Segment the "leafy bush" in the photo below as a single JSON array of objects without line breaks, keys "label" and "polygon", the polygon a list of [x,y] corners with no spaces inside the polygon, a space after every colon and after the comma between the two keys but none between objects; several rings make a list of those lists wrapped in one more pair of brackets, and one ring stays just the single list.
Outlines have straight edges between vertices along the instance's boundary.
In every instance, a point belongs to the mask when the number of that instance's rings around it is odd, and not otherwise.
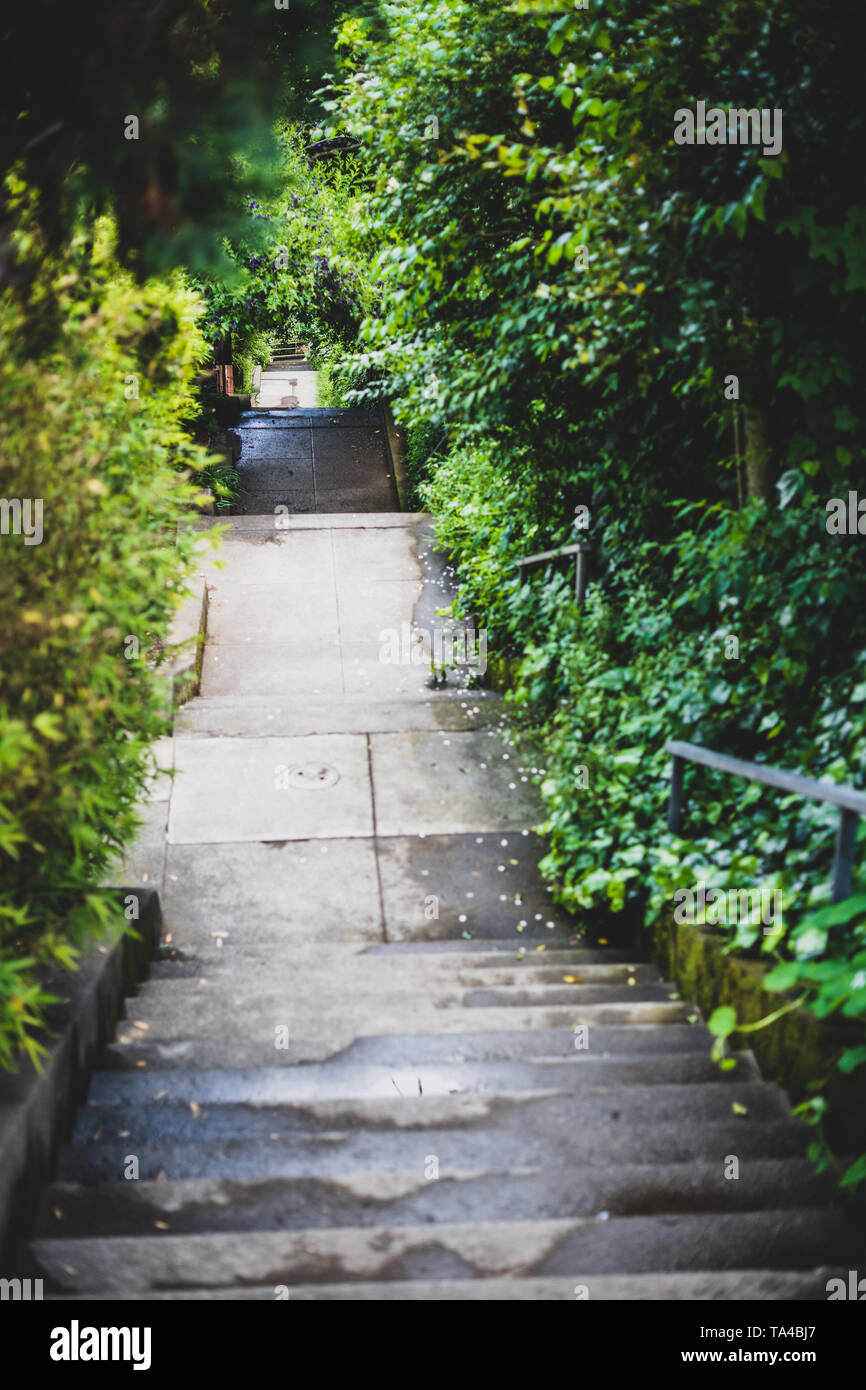
[{"label": "leafy bush", "polygon": [[271,335],[263,329],[258,329],[249,332],[235,341],[233,348],[233,359],[235,366],[235,392],[251,394],[254,370],[257,366],[264,368],[269,364],[271,356]]},{"label": "leafy bush", "polygon": [[[244,381],[248,382],[248,368],[268,338],[291,337],[310,344],[323,363],[336,362],[338,346],[353,346],[362,317],[373,301],[365,273],[369,257],[351,227],[358,218],[358,171],[352,158],[311,166],[305,154],[307,134],[302,126],[286,126],[273,138],[281,169],[281,191],[265,202],[251,197],[245,203],[247,225],[242,235],[223,241],[228,263],[223,276],[201,276],[194,281],[208,305],[202,327],[211,337],[232,335],[234,361],[244,366]],[[350,375],[360,380],[356,367]]]},{"label": "leafy bush", "polygon": [[207,452],[191,444],[180,422],[197,411],[191,381],[206,346],[196,326],[201,307],[179,276],[137,284],[114,260],[112,226],[105,219],[78,235],[63,256],[46,256],[25,188],[13,179],[9,203],[18,220],[18,259],[40,265],[20,295],[7,290],[0,302],[0,486],[4,498],[41,502],[43,536],[37,545],[11,530],[0,536],[0,645],[13,659],[4,659],[0,699],[0,1066],[12,1066],[21,1050],[37,1059],[41,1048],[36,1033],[49,999],[40,980],[44,966],[71,966],[90,931],[107,927],[113,910],[98,887],[112,858],[133,836],[137,822],[134,804],[152,767],[148,746],[165,728],[166,687],[153,668],[180,598],[197,537],[174,531],[199,489],[186,478],[206,462]]},{"label": "leafy bush", "polygon": [[[798,1001],[818,1014],[866,1022],[866,898],[829,906],[830,874],[839,810],[693,767],[686,771],[688,815],[683,839],[666,831],[669,764],[665,741],[677,736],[751,760],[781,765],[807,776],[862,785],[866,779],[866,615],[858,602],[866,577],[863,549],[826,535],[823,500],[800,482],[776,511],[756,501],[740,510],[724,504],[670,504],[670,529],[681,528],[673,540],[628,546],[621,534],[603,540],[620,557],[603,584],[591,584],[584,609],[574,606],[572,573],[557,562],[533,577],[517,578],[512,561],[538,546],[538,491],[529,468],[516,473],[504,500],[497,452],[476,446],[455,451],[423,490],[461,575],[463,602],[490,627],[489,652],[522,654],[511,705],[544,766],[540,785],[551,849],[542,866],[563,905],[585,914],[604,908],[651,925],[672,912],[675,892],[702,880],[709,887],[780,890],[784,925],[771,935],[743,920],[727,928],[730,949],[777,963],[766,979],[769,989],[797,991]],[[866,1062],[866,1046],[853,1046],[839,1056],[844,1071]],[[616,527],[616,510],[598,510],[596,543]],[[866,1162],[858,1159],[845,1178],[851,1185],[866,1179]],[[723,1037],[737,1029],[732,1009],[715,1029]],[[819,1120],[823,1114],[820,1096],[809,1104]]]},{"label": "leafy bush", "polygon": [[[769,9],[741,0],[703,8],[688,0],[601,0],[586,13],[565,2],[492,8],[464,0],[434,0],[423,6],[381,0],[374,18],[348,18],[343,28],[344,74],[331,93],[332,122],[363,143],[370,187],[356,235],[379,251],[369,271],[382,296],[362,326],[358,356],[377,384],[402,401],[403,416],[523,443],[533,450],[538,472],[615,487],[635,526],[652,527],[665,496],[734,497],[737,489],[772,501],[772,474],[816,460],[820,481],[841,488],[864,444],[864,419],[848,350],[865,328],[863,225],[866,189],[851,112],[859,109],[858,21],[850,7],[819,15],[807,0],[775,0]],[[682,146],[674,142],[674,112],[697,102],[784,110],[783,149],[773,158],[753,144]],[[727,375],[738,376],[739,397],[725,396]]]}]

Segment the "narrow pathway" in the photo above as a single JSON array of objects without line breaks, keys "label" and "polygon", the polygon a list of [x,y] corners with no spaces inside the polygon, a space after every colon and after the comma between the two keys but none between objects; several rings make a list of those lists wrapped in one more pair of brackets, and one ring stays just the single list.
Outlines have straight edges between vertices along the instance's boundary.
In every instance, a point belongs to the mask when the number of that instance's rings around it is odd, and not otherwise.
[{"label": "narrow pathway", "polygon": [[379,411],[319,407],[315,371],[294,346],[285,351],[295,355],[278,357],[263,374],[256,408],[244,415],[238,431],[243,446],[238,466],[242,493],[236,510],[247,515],[268,515],[273,519],[277,506],[294,514],[311,512],[388,511],[398,508],[396,484],[387,465],[384,422]]},{"label": "narrow pathway", "polygon": [[377,428],[349,413],[287,407],[285,416],[250,414],[242,424],[248,511],[234,518],[213,583],[202,692],[183,709],[167,752],[178,774],[154,786],[148,826],[126,872],[158,885],[165,915],[164,945],[103,1059],[45,1202],[32,1253],[38,1271],[67,1297],[311,1299],[823,1299],[830,1274],[854,1267],[852,1228],[804,1157],[805,1138],[779,1090],[763,1082],[748,1052],[728,1074],[710,1065],[708,1032],[653,968],[620,951],[587,946],[554,909],[539,876],[532,772],[502,739],[500,698],[453,684],[431,691],[424,666],[383,663],[383,636],[417,619],[430,625],[450,590],[432,549],[429,519],[361,503],[391,493]]}]

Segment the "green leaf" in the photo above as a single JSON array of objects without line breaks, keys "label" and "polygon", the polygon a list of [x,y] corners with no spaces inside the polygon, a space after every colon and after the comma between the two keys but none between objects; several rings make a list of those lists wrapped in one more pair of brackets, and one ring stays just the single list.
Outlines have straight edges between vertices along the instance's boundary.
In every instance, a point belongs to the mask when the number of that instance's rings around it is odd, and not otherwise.
[{"label": "green leaf", "polygon": [[707,1026],[711,1034],[718,1038],[725,1038],[735,1031],[737,1026],[737,1017],[736,1010],[729,1006],[720,1006],[715,1009],[707,1022]]}]

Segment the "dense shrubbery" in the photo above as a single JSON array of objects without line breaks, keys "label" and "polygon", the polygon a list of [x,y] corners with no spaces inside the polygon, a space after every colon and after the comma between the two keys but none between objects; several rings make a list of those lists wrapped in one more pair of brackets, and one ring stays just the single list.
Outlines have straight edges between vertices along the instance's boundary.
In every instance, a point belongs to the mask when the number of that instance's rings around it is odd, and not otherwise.
[{"label": "dense shrubbery", "polygon": [[[332,47],[330,30],[336,13],[350,10],[354,0],[298,0],[277,7],[272,0],[136,0],[120,7],[112,0],[91,0],[86,9],[87,42],[82,42],[82,7],[33,0],[5,14],[3,35],[8,55],[0,97],[0,178],[20,166],[29,185],[40,191],[42,231],[52,251],[64,247],[81,221],[111,211],[118,227],[118,259],[142,274],[179,266],[220,272],[222,238],[243,234],[242,191],[262,198],[275,189],[270,130],[275,114],[293,120],[307,104]],[[23,272],[14,268],[8,223],[0,222],[0,286]],[[135,113],[139,129],[130,132],[126,113]]]},{"label": "dense shrubbery", "polygon": [[204,276],[195,281],[208,305],[202,328],[213,339],[231,336],[233,361],[242,368],[244,389],[248,389],[252,365],[267,361],[267,344],[283,337],[308,343],[315,365],[324,370],[335,398],[364,377],[357,370],[347,369],[336,361],[355,340],[361,321],[371,306],[372,293],[365,271],[369,256],[359,244],[348,255],[351,222],[357,219],[359,170],[351,156],[311,167],[305,155],[308,133],[300,126],[285,126],[275,138],[279,152],[281,191],[265,203],[248,198],[246,234],[224,243],[229,269],[221,276]]},{"label": "dense shrubbery", "polygon": [[42,505],[42,541],[27,545],[23,534],[0,535],[0,642],[3,652],[0,718],[0,1065],[11,1065],[19,1048],[38,1056],[35,1032],[47,1000],[39,981],[41,966],[72,964],[89,931],[106,926],[113,908],[97,888],[114,853],[132,837],[136,823],[134,804],[152,767],[147,745],[163,730],[166,691],[153,666],[180,597],[194,537],[175,537],[175,525],[200,489],[183,476],[205,464],[207,454],[191,444],[180,421],[196,411],[191,381],[206,347],[195,323],[202,309],[179,276],[137,284],[114,260],[112,226],[106,219],[77,235],[65,255],[46,256],[22,186],[13,181],[11,200],[19,218],[18,264],[40,264],[23,294],[6,293],[0,303],[0,491],[5,499],[29,499]]},{"label": "dense shrubbery", "polygon": [[[332,122],[364,143],[372,190],[350,239],[381,248],[368,273],[382,288],[350,364],[370,377],[354,396],[391,395],[404,422],[449,431],[454,450],[421,487],[462,574],[465,607],[490,629],[490,649],[523,656],[513,704],[543,744],[551,850],[546,866],[564,903],[586,911],[604,905],[653,918],[667,911],[680,884],[780,887],[785,931],[766,937],[742,923],[731,931],[731,947],[777,960],[770,984],[800,990],[817,1013],[866,1018],[866,925],[859,900],[840,910],[825,907],[837,811],[699,772],[685,842],[666,834],[667,739],[676,736],[808,774],[862,785],[866,767],[866,626],[862,540],[827,534],[825,503],[862,477],[865,423],[849,352],[866,329],[865,196],[856,37],[849,12],[818,13],[803,0],[697,6],[685,0],[606,0],[588,10],[524,3],[496,11],[468,0],[433,0],[421,8],[381,0],[378,19],[344,24],[345,73],[332,92]],[[677,146],[673,113],[700,100],[709,106],[783,109],[783,151],[773,158],[752,145]],[[571,540],[576,505],[589,507],[594,585],[580,614],[561,565],[519,583],[511,566],[519,555]],[[846,1068],[866,1058],[849,1048]]]}]

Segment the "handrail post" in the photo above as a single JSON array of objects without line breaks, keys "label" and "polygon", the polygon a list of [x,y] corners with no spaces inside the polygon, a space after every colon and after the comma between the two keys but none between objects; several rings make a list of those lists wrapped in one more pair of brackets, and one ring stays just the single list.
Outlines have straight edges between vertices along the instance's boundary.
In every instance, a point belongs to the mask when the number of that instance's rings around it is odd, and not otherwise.
[{"label": "handrail post", "polygon": [[682,833],[683,812],[683,787],[684,759],[673,754],[670,794],[668,813],[668,828],[670,832],[678,835]]},{"label": "handrail post", "polygon": [[588,576],[588,567],[589,545],[580,543],[576,552],[575,589],[575,597],[578,608],[583,606]]},{"label": "handrail post", "polygon": [[832,901],[837,904],[851,895],[854,854],[855,850],[859,817],[855,811],[842,808],[833,865]]}]

